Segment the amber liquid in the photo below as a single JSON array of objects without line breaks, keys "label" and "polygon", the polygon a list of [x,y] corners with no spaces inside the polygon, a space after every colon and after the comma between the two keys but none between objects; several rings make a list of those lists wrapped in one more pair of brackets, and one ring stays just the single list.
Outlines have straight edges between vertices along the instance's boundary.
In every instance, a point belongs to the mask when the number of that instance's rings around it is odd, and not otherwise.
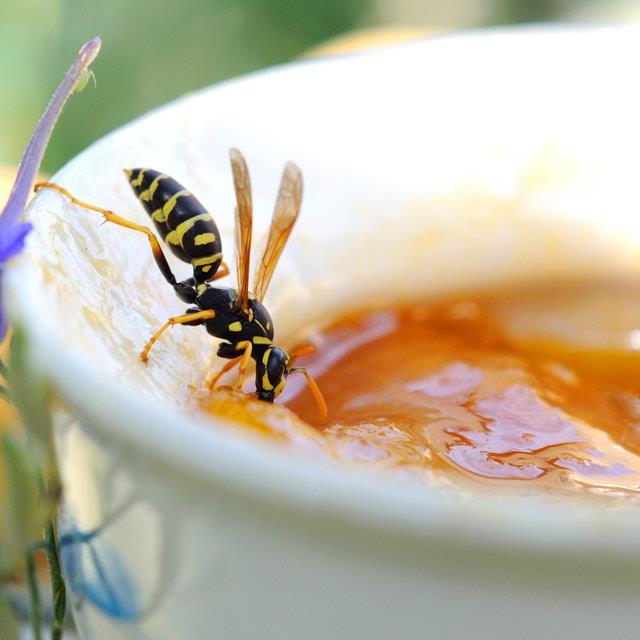
[{"label": "amber liquid", "polygon": [[550,489],[640,497],[640,301],[638,286],[598,284],[561,286],[468,297],[351,314],[311,337],[318,350],[302,362],[317,379],[329,408],[328,419],[319,421],[315,403],[302,381],[291,376],[283,400],[301,419],[319,429],[342,461],[384,469],[405,478],[458,486],[479,483],[499,488]]}]

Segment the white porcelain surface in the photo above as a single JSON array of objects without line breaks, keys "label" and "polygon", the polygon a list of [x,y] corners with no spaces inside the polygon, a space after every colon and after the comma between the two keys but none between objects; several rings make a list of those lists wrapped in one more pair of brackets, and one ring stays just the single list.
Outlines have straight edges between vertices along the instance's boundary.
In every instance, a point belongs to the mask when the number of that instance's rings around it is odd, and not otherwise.
[{"label": "white porcelain surface", "polygon": [[[476,638],[636,637],[640,622],[640,520],[638,511],[522,496],[473,498],[402,486],[312,460],[300,460],[196,416],[188,406],[188,385],[201,386],[214,349],[205,331],[182,327],[158,344],[147,367],[138,362],[138,351],[155,327],[184,308],[156,271],[144,238],[100,222],[92,213],[75,211],[56,193],[42,192],[28,209],[37,229],[7,275],[11,310],[30,338],[33,371],[49,378],[59,397],[55,410],[57,442],[65,489],[63,544],[76,618],[84,639],[380,639],[393,637]],[[640,30],[604,28],[494,31],[441,38],[364,55],[293,64],[204,90],[152,113],[96,143],[54,177],[81,197],[142,222],[146,219],[121,172],[123,167],[150,166],[170,173],[196,193],[215,214],[231,259],[233,193],[226,150],[237,145],[247,156],[254,186],[256,230],[266,229],[283,163],[295,159],[305,174],[303,213],[266,298],[284,346],[316,321],[365,303],[552,277],[596,275],[640,276],[640,91],[637,79]]]}]

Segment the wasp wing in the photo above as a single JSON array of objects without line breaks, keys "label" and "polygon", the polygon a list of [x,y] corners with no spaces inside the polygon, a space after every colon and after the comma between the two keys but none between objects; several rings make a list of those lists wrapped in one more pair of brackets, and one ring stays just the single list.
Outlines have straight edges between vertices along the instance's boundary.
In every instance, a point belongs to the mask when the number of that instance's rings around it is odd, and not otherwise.
[{"label": "wasp wing", "polygon": [[250,179],[248,169],[244,158],[239,150],[232,148],[230,152],[230,157],[237,205],[235,209],[235,253],[238,288],[238,295],[236,299],[236,305],[246,310],[249,303],[249,272],[252,230],[252,199]]},{"label": "wasp wing", "polygon": [[285,166],[275,207],[266,247],[257,271],[254,289],[257,300],[262,302],[276,266],[299,214],[301,205],[303,181],[301,172],[295,164],[288,162]]}]

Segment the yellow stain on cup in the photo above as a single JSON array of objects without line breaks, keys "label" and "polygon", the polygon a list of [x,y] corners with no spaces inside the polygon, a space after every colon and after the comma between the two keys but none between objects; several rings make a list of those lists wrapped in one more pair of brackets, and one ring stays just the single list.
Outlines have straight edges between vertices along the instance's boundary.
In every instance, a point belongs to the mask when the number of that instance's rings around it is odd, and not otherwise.
[{"label": "yellow stain on cup", "polygon": [[426,27],[406,26],[389,26],[385,27],[355,30],[335,37],[313,48],[302,56],[306,58],[320,57],[347,54],[376,49],[419,40],[439,34],[441,30]]}]

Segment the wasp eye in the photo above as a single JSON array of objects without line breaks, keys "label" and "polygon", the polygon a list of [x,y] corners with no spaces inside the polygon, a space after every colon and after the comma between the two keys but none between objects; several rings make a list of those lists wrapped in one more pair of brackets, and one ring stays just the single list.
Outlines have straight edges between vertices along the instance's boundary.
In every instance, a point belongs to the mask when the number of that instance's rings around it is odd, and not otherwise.
[{"label": "wasp eye", "polygon": [[269,379],[272,385],[275,386],[286,376],[286,366],[287,360],[282,349],[277,348],[272,348],[267,363],[267,370]]}]

